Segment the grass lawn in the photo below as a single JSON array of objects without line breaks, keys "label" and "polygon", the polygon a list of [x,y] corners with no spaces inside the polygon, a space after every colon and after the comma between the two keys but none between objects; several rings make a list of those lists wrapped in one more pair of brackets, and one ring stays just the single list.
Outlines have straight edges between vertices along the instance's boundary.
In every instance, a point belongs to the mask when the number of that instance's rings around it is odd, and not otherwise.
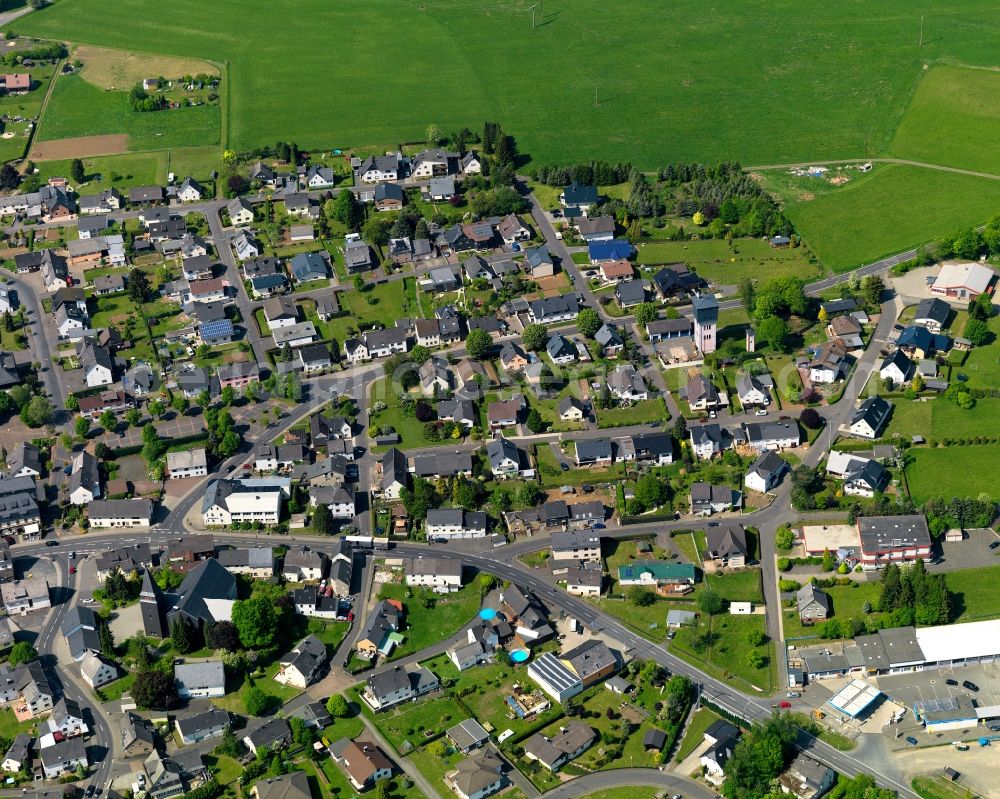
[{"label": "grass lawn", "polygon": [[824,266],[838,272],[848,271],[886,256],[935,240],[966,225],[984,223],[1000,209],[1000,181],[910,166],[892,164],[857,177],[839,188],[820,194],[803,191],[785,203],[784,210]]},{"label": "grass lawn", "polygon": [[622,468],[619,464],[615,464],[608,468],[591,468],[570,469],[566,471],[561,470],[553,452],[548,445],[542,444],[536,447],[538,469],[544,487],[556,487],[568,485],[597,484],[601,483],[616,482],[622,479]]},{"label": "grass lawn", "polygon": [[396,584],[384,584],[378,597],[397,599],[404,603],[406,614],[405,641],[393,651],[392,659],[407,657],[431,645],[449,637],[474,618],[480,607],[479,586],[474,581],[458,592],[446,595],[434,595],[433,607],[425,607],[421,592],[411,590],[408,586]]},{"label": "grass lawn", "polygon": [[649,423],[655,421],[668,421],[670,416],[661,397],[637,402],[628,407],[614,408],[597,411],[598,428],[607,428]]},{"label": "grass lawn", "polygon": [[[995,135],[1000,119],[1000,73],[943,64],[939,64],[926,71],[921,79],[889,147],[892,155],[914,160],[1000,174],[1000,155],[995,148],[982,148],[977,143]],[[947,134],[958,124],[964,133],[959,137]]]},{"label": "grass lawn", "polygon": [[433,739],[450,727],[469,717],[467,713],[454,699],[444,696],[435,698],[423,699],[419,702],[404,703],[374,716],[374,724],[399,752],[404,753]]},{"label": "grass lawn", "polygon": [[471,716],[475,718],[488,729],[492,728],[497,735],[507,729],[512,729],[515,739],[520,739],[529,733],[549,723],[563,714],[561,708],[557,703],[539,716],[524,720],[516,717],[512,719],[508,717],[509,710],[505,700],[510,693],[515,682],[524,683],[526,667],[512,665],[501,658],[498,662],[477,667],[460,673],[446,655],[440,655],[423,663],[443,681],[450,681],[454,689],[461,692],[471,689],[461,700]]},{"label": "grass lawn", "polygon": [[761,571],[757,567],[720,575],[706,575],[705,579],[708,586],[726,600],[731,601],[751,601],[758,604],[764,601],[763,593],[761,585]]},{"label": "grass lawn", "polygon": [[991,388],[1000,385],[1000,315],[994,315],[988,322],[988,328],[994,335],[993,341],[988,345],[976,348],[969,352],[965,361],[961,368],[953,371],[959,371],[968,375],[968,386]]},{"label": "grass lawn", "polygon": [[[862,583],[858,582],[847,586],[835,586],[823,589],[831,599],[831,617],[841,620],[856,619],[863,620],[865,616],[863,608],[866,602],[874,607],[877,603],[879,592],[879,582]],[[786,640],[815,637],[815,628],[802,625],[795,608],[783,608],[783,632]]]},{"label": "grass lawn", "polygon": [[773,641],[756,648],[764,653],[766,662],[761,668],[751,667],[746,660],[747,647],[746,638],[749,630],[754,629],[766,632],[765,617],[760,615],[740,616],[722,614],[705,619],[700,614],[696,624],[680,628],[669,647],[671,652],[710,673],[741,686],[760,689],[769,695],[776,685],[776,673]]},{"label": "grass lawn", "polygon": [[267,669],[266,676],[261,676],[254,678],[246,678],[238,690],[232,691],[223,697],[212,700],[213,704],[234,713],[245,714],[242,697],[244,693],[250,686],[254,685],[262,691],[269,699],[269,710],[272,712],[301,693],[299,689],[278,683],[271,679],[281,665],[276,663]]},{"label": "grass lawn", "polygon": [[722,718],[708,708],[699,708],[690,717],[687,728],[675,755],[674,762],[680,763],[698,747],[704,742],[703,734],[713,723]]},{"label": "grass lawn", "polygon": [[935,775],[933,776],[922,776],[914,778],[911,783],[913,790],[923,799],[977,799],[974,794],[961,786],[947,780],[942,776]]},{"label": "grass lawn", "polygon": [[[362,293],[352,290],[338,293],[338,299],[346,315],[332,319],[329,323],[329,333],[340,344],[351,335],[349,331],[361,328],[370,328],[376,323],[389,327],[394,326],[397,319],[421,316],[416,296],[416,285],[413,278],[404,279],[372,286]],[[375,303],[369,303],[368,299],[373,299]]]},{"label": "grass lawn", "polygon": [[[192,0],[154,5],[138,0],[124,0],[115,10],[129,25],[109,25],[102,0],[62,0],[16,21],[18,33],[226,63],[228,147],[239,150],[284,139],[307,149],[365,145],[373,152],[398,141],[424,141],[429,106],[435,109],[433,121],[443,132],[495,118],[517,138],[518,149],[542,163],[573,163],[595,158],[661,168],[667,160],[714,161],[735,157],[747,164],[780,163],[817,157],[856,156],[885,149],[922,73],[922,65],[948,59],[984,66],[995,62],[995,47],[987,35],[995,20],[995,6],[985,0],[966,0],[958,7],[927,7],[925,44],[916,56],[917,20],[905,0],[840,8],[835,15],[819,0],[761,8],[732,5],[710,14],[692,0],[668,6],[643,0],[624,18],[614,6],[589,0],[568,10],[558,5],[544,10],[542,24],[532,31],[531,14],[522,3],[504,0],[489,7],[438,3],[404,7],[388,2],[332,4],[317,0],[249,6],[228,0],[206,5]],[[370,31],[390,26],[406,30],[421,49],[386,52],[364,46]],[[558,92],[521,92],[516,89],[539,75],[574,75]],[[605,52],[635,54],[636,60],[611,70],[591,58],[597,30]],[[335,104],[317,109],[315,100],[329,84],[353,86]],[[386,116],[369,98],[382,94],[410,100]],[[329,59],[331,36],[351,59]],[[242,19],[241,36],[232,35],[231,20]]]},{"label": "grass lawn", "polygon": [[952,614],[953,622],[965,622],[989,619],[1000,617],[1000,599],[997,595],[994,580],[1000,580],[1000,563],[996,565],[984,566],[979,568],[959,570],[947,573],[946,577],[947,585],[954,596],[952,600]]},{"label": "grass lawn", "polygon": [[654,799],[662,794],[662,790],[650,787],[629,786],[604,790],[588,794],[578,799]]},{"label": "grass lawn", "polygon": [[795,724],[836,749],[840,751],[850,751],[856,747],[855,741],[848,737],[826,726],[811,719],[807,715],[800,713],[790,713],[790,717]]},{"label": "grass lawn", "polygon": [[128,692],[131,688],[135,678],[134,673],[129,673],[124,676],[110,683],[104,685],[94,692],[100,697],[102,701],[112,701],[119,700],[123,694]]},{"label": "grass lawn", "polygon": [[214,778],[219,784],[224,786],[235,781],[243,773],[243,768],[236,760],[224,755],[207,754],[203,756],[205,764],[212,773]]},{"label": "grass lawn", "polygon": [[693,241],[658,241],[639,243],[638,248],[637,264],[686,263],[705,279],[713,283],[735,286],[746,278],[762,281],[777,277],[796,276],[809,280],[821,276],[821,270],[817,264],[810,262],[808,251],[804,248],[772,248],[766,241],[755,239],[737,239],[730,241],[719,239],[704,239]]},{"label": "grass lawn", "polygon": [[914,448],[908,453],[913,463],[906,468],[906,477],[911,497],[918,507],[932,497],[974,496],[985,492],[995,499],[1000,497],[1000,488],[993,470],[1000,457],[1000,445],[969,445],[932,448]]},{"label": "grass lawn", "polygon": [[[380,398],[388,405],[384,410],[370,413],[370,425],[374,427],[392,426],[401,439],[397,446],[406,449],[432,447],[460,443],[460,440],[431,440],[426,437],[425,423],[417,420],[415,416],[406,414],[401,406],[394,403],[395,395],[389,395],[384,387],[389,380],[386,378],[374,383],[371,390],[369,408],[373,405],[375,398]],[[385,451],[389,447],[373,447],[373,452],[377,453]]]},{"label": "grass lawn", "polygon": [[33,731],[37,724],[37,720],[30,720],[23,722],[18,722],[12,710],[8,708],[2,708],[0,711],[0,737],[12,739],[20,732],[29,732]]},{"label": "grass lawn", "polygon": [[49,141],[72,137],[127,133],[129,149],[133,151],[218,144],[220,140],[221,114],[219,104],[213,104],[149,112],[135,112],[130,109],[127,91],[107,91],[92,84],[79,75],[62,75],[56,80],[45,115],[39,130],[40,141]]}]

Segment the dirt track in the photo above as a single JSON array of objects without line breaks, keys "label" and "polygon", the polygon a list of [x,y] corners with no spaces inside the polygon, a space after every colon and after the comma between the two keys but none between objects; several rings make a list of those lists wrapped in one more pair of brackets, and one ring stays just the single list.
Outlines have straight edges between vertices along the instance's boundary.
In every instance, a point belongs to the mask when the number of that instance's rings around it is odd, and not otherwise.
[{"label": "dirt track", "polygon": [[29,157],[33,160],[53,160],[119,154],[127,152],[128,138],[126,134],[113,134],[92,136],[68,138],[50,141],[36,142],[32,147]]}]

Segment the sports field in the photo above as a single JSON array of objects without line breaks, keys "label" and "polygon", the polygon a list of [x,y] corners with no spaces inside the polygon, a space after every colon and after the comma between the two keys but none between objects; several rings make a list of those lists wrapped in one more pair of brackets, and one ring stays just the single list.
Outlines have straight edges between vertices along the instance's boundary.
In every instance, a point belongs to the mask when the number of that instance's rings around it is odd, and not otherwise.
[{"label": "sports field", "polygon": [[[995,63],[995,4],[990,0],[962,0],[958,6],[894,0],[875,5],[857,0],[832,5],[821,0],[782,0],[762,6],[727,0],[708,5],[690,0],[667,4],[639,0],[624,7],[595,0],[549,0],[537,14],[533,30],[528,0],[431,0],[409,4],[394,0],[277,0],[271,3],[127,0],[115,3],[115,17],[125,24],[111,25],[104,0],[59,0],[15,23],[18,32],[122,49],[229,62],[229,145],[238,148],[292,139],[304,147],[382,146],[402,139],[421,140],[429,123],[447,132],[491,117],[517,136],[521,151],[544,163],[595,157],[655,167],[676,159],[707,161],[736,157],[749,164],[864,155],[864,149],[886,150],[926,63],[948,58],[986,67]],[[920,15],[924,15],[925,45],[917,50]],[[389,39],[371,33],[397,31]]]}]

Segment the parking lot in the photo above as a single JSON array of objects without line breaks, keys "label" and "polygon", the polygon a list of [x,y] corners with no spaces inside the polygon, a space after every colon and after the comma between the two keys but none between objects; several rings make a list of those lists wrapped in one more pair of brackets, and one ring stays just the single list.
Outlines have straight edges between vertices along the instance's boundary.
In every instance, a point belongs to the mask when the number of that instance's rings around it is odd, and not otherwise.
[{"label": "parking lot", "polygon": [[[905,739],[911,737],[917,740],[917,746],[938,745],[943,742],[978,739],[981,735],[995,735],[984,724],[971,724],[960,729],[927,732],[913,715],[913,707],[918,702],[946,705],[950,700],[958,700],[959,706],[958,715],[975,715],[975,708],[1000,706],[1000,663],[996,664],[928,670],[914,673],[881,676],[875,680],[879,688],[893,700],[907,708],[907,715],[899,724],[883,727],[883,733],[892,738],[899,748],[909,748],[914,745]],[[968,690],[961,684],[969,680],[979,691]],[[957,684],[950,685],[949,680]]]},{"label": "parking lot", "polygon": [[942,560],[927,565],[927,571],[933,573],[980,567],[1000,563],[1000,547],[990,550],[990,544],[1000,541],[1000,536],[990,528],[966,529],[966,537],[960,542],[940,542]]}]

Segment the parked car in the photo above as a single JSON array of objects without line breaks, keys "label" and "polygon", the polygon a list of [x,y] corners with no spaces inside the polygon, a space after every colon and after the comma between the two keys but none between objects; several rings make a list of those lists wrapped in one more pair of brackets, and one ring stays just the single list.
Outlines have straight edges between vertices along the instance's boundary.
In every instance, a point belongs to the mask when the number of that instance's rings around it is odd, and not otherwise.
[{"label": "parked car", "polygon": [[964,688],[972,692],[978,692],[979,688],[976,684],[968,680],[963,680],[962,685]]},{"label": "parked car", "polygon": [[796,691],[790,691],[786,693],[786,697],[790,699],[793,698],[799,698],[801,695],[801,693]]},{"label": "parked car", "polygon": [[779,703],[779,707],[782,709],[786,709],[791,708],[791,703],[783,700]]},{"label": "parked car", "polygon": [[758,409],[755,413],[756,416],[766,416],[768,412],[766,409]]},{"label": "parked car", "polygon": [[70,575],[74,574],[78,571],[77,570],[75,566],[70,566],[68,571]]},{"label": "parked car", "polygon": [[1000,547],[1000,541],[994,541],[989,545],[989,549],[993,550],[999,547]]},{"label": "parked car", "polygon": [[906,741],[909,745],[915,746],[919,743],[918,742],[916,738],[912,736],[907,736]]},{"label": "parked car", "polygon": [[45,544],[46,547],[56,547],[60,545],[60,542],[57,540],[47,540]]},{"label": "parked car", "polygon": [[954,679],[949,678],[945,680],[945,684],[949,686],[958,686],[958,681]]}]

